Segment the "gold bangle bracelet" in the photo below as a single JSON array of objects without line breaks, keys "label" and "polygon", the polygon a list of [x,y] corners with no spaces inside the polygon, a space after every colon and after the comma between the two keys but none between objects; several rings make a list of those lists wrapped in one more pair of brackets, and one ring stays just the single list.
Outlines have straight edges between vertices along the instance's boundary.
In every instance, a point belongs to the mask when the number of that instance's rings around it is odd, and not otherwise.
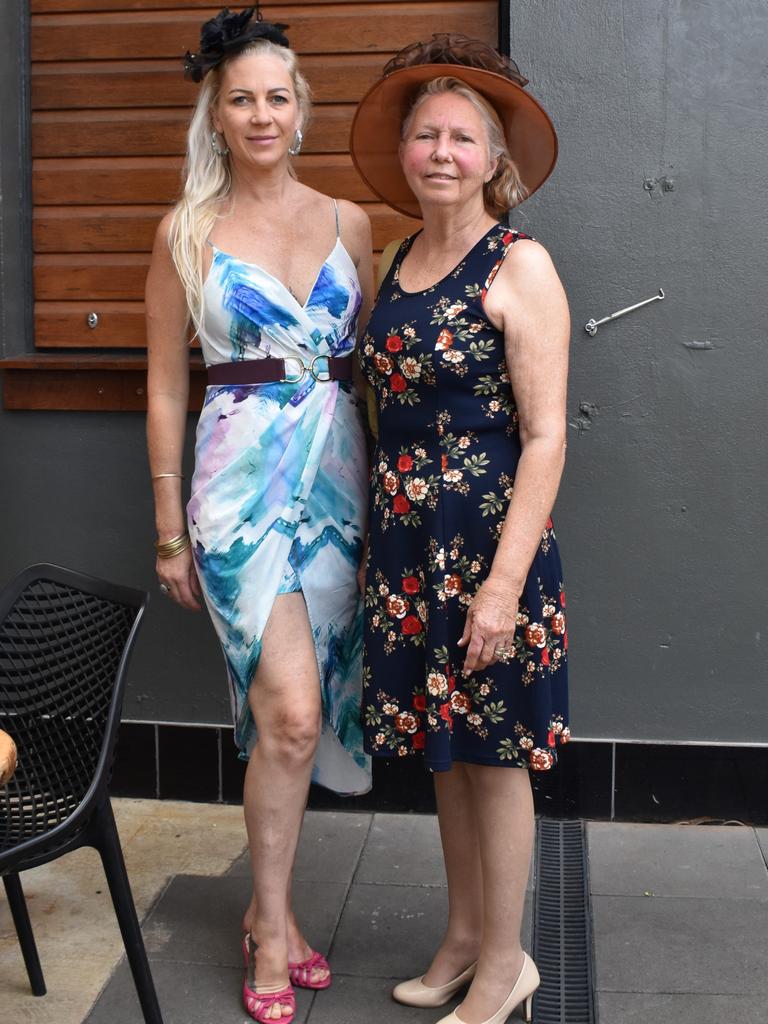
[{"label": "gold bangle bracelet", "polygon": [[173,557],[190,546],[191,542],[188,533],[185,532],[163,543],[157,542],[155,544],[156,551],[159,558],[169,558]]},{"label": "gold bangle bracelet", "polygon": [[164,478],[174,478],[185,479],[184,475],[180,473],[159,473],[152,476],[151,479],[152,481]]}]

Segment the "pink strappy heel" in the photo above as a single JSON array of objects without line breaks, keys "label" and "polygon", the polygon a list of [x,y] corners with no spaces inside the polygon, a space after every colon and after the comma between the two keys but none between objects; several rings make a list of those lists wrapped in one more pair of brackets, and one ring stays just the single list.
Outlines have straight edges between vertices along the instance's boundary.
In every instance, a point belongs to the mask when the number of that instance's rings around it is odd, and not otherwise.
[{"label": "pink strappy heel", "polygon": [[[255,979],[255,956],[258,946],[248,934],[244,938],[243,948],[246,961],[246,975],[243,985],[243,1003],[248,1014],[259,1024],[292,1024],[296,1011],[296,996],[290,984],[286,987],[268,986],[257,989]],[[291,1007],[291,1013],[276,1018],[272,1016],[272,1009],[277,1004]]]},{"label": "pink strappy heel", "polygon": [[[330,986],[332,979],[328,962],[324,956],[318,952],[313,951],[310,957],[300,962],[288,962],[289,975],[292,985],[313,990],[324,990]],[[312,981],[312,971],[323,970],[328,972],[327,976],[320,981]]]}]

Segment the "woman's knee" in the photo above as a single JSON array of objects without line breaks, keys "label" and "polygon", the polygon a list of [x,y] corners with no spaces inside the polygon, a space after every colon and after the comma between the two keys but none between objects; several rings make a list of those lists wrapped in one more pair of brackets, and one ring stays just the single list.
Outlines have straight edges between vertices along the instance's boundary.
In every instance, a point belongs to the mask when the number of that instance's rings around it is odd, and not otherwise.
[{"label": "woman's knee", "polygon": [[313,758],[319,738],[321,729],[320,713],[316,710],[291,707],[285,707],[273,711],[265,721],[257,722],[258,728],[259,740],[272,755],[281,759],[300,763]]}]

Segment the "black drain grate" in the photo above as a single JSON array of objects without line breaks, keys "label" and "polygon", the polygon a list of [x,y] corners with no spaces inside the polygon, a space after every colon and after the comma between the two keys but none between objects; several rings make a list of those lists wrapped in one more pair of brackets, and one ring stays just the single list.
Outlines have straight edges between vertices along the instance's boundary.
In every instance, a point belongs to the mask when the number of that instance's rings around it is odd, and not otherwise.
[{"label": "black drain grate", "polygon": [[559,821],[540,818],[537,825],[536,864],[536,885],[534,901],[533,957],[541,976],[541,984],[535,997],[533,1019],[536,1024],[594,1024],[596,1017],[593,989],[593,953],[585,824],[581,821]]}]

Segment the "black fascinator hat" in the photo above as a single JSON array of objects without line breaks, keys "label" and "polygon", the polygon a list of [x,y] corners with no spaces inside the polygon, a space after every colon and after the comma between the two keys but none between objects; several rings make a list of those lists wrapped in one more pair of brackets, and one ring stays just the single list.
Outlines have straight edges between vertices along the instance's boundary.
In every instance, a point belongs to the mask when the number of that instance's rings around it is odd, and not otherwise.
[{"label": "black fascinator hat", "polygon": [[233,56],[257,39],[264,39],[287,48],[291,45],[283,32],[290,26],[263,21],[258,7],[252,6],[238,13],[231,12],[226,7],[214,18],[202,24],[199,51],[193,55],[188,50],[184,58],[184,69],[185,77],[199,83],[209,71],[217,66],[224,60]]}]

